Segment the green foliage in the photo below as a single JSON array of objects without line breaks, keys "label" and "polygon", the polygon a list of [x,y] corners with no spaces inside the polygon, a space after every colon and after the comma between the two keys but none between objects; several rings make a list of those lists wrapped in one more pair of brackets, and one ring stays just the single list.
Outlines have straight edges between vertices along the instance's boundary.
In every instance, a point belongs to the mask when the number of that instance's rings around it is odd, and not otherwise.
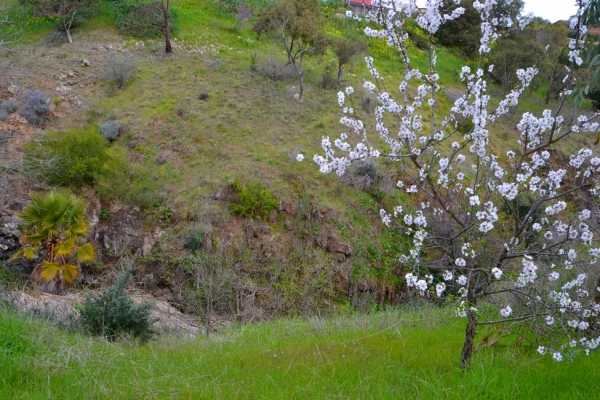
[{"label": "green foliage", "polygon": [[147,303],[136,304],[126,290],[131,280],[131,272],[127,270],[119,274],[114,284],[99,295],[89,294],[80,309],[82,326],[92,334],[102,336],[112,341],[125,334],[129,334],[143,342],[150,340],[156,332],[152,326],[154,321],[150,316],[152,309],[152,305]]},{"label": "green foliage", "polygon": [[106,139],[95,129],[73,129],[66,132],[50,132],[42,135],[40,143],[30,142],[24,148],[25,157],[24,162],[26,169],[32,173],[36,178],[57,186],[63,185],[78,188],[93,184],[98,176],[103,173],[105,164],[110,158],[106,151]]},{"label": "green foliage", "polygon": [[100,220],[105,220],[109,218],[111,214],[111,211],[108,209],[102,209],[99,213],[98,217],[99,217]]},{"label": "green foliage", "polygon": [[234,185],[238,199],[237,203],[232,204],[232,211],[242,217],[262,219],[265,220],[273,210],[275,210],[277,206],[277,202],[270,190],[258,182],[245,185],[238,181],[234,181]]},{"label": "green foliage", "polygon": [[[163,36],[165,28],[164,19],[160,1],[153,1],[149,2],[141,0],[118,0],[105,3],[105,7],[115,22],[121,34],[141,38],[159,38]],[[170,12],[170,25],[172,32],[176,32],[178,11],[175,7],[171,7]]]},{"label": "green foliage", "polygon": [[31,195],[32,204],[25,208],[19,216],[25,221],[22,226],[25,246],[15,254],[13,258],[24,257],[30,260],[41,254],[40,260],[33,273],[34,282],[50,282],[54,284],[48,288],[60,291],[62,283],[73,283],[79,272],[79,263],[93,261],[95,257],[95,250],[91,243],[83,243],[89,228],[85,212],[87,205],[85,201],[68,194],[56,192],[49,192],[41,195]]},{"label": "green foliage", "polygon": [[491,75],[501,84],[505,94],[512,89],[518,81],[516,74],[517,70],[529,67],[536,64],[544,55],[544,46],[539,42],[536,31],[532,29],[516,29],[510,31],[499,39],[496,45],[495,50],[489,59],[489,63],[495,65]]},{"label": "green foliage", "polygon": [[223,13],[233,14],[239,9],[240,4],[244,3],[249,5],[255,12],[261,9],[274,4],[277,3],[277,0],[210,0],[214,8]]},{"label": "green foliage", "polygon": [[[222,399],[326,399],[334,392],[337,398],[362,399],[529,399],[595,399],[600,387],[596,372],[600,359],[594,354],[573,362],[558,362],[538,356],[534,346],[523,346],[522,337],[503,335],[496,345],[482,345],[475,354],[471,371],[460,370],[456,365],[456,354],[460,349],[464,326],[452,317],[452,310],[427,308],[407,308],[366,314],[353,313],[331,317],[291,318],[257,324],[234,325],[216,339],[201,337],[193,339],[165,336],[144,346],[137,346],[94,340],[4,311],[0,311],[0,350],[0,371],[0,398],[5,399],[140,399],[163,398]],[[495,339],[499,333],[481,326],[482,335]]]},{"label": "green foliage", "polygon": [[[319,0],[282,0],[261,10],[253,27],[258,36],[265,34],[271,34],[283,40],[283,44],[287,49],[289,58],[308,53],[317,54],[325,54],[328,42],[323,30],[324,21]],[[291,55],[297,53],[299,55]]]},{"label": "green foliage", "polygon": [[160,206],[165,199],[165,195],[160,181],[157,176],[156,168],[151,169],[142,164],[133,164],[128,161],[125,148],[114,146],[108,149],[109,159],[105,165],[101,175],[98,175],[94,188],[101,200],[108,201],[117,199],[122,202],[129,204],[136,205],[143,209],[148,209]]},{"label": "green foliage", "polygon": [[[459,5],[456,5],[454,0],[444,0],[444,6],[443,13],[447,14],[451,14],[454,9],[462,6],[465,10],[464,14],[457,19],[444,23],[436,33],[435,36],[441,43],[447,46],[454,46],[463,52],[470,59],[477,58],[480,44],[481,32],[479,27],[480,23],[480,14],[473,6],[473,1],[469,0],[461,0]],[[512,1],[505,0],[497,2],[494,6],[492,13],[492,17],[497,17],[508,14],[515,20],[515,18],[523,7],[523,0],[516,0]]]},{"label": "green foliage", "polygon": [[199,251],[202,244],[204,240],[203,237],[202,232],[198,230],[194,230],[189,233],[185,236],[184,243],[184,247],[189,250],[195,252],[195,251]]},{"label": "green foliage", "polygon": [[94,0],[19,0],[20,5],[33,7],[38,14],[54,24],[58,31],[66,32],[69,43],[73,42],[70,35],[70,30],[76,27],[92,15],[95,4]]}]

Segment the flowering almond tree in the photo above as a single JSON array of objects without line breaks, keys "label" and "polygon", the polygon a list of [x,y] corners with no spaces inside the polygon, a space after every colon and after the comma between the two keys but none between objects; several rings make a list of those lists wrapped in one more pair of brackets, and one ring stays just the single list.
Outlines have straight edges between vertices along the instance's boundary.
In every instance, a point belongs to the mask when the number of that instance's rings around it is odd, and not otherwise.
[{"label": "flowering almond tree", "polygon": [[[600,160],[591,149],[583,148],[567,153],[574,144],[573,136],[600,130],[597,116],[566,117],[567,98],[575,82],[573,69],[582,63],[578,39],[569,41],[569,58],[571,65],[563,78],[567,89],[554,109],[545,110],[539,115],[529,112],[523,113],[509,151],[500,152],[490,146],[489,138],[500,117],[514,113],[521,97],[538,72],[534,67],[518,71],[519,85],[498,101],[491,102],[486,80],[494,65],[484,67],[484,63],[500,33],[509,29],[524,29],[532,15],[513,22],[509,16],[498,17],[491,14],[497,0],[477,0],[472,3],[481,16],[480,60],[476,68],[463,67],[460,76],[465,93],[454,102],[450,112],[442,116],[437,109],[440,88],[435,51],[431,52],[428,70],[419,70],[410,62],[404,25],[411,14],[431,37],[444,22],[459,17],[464,10],[458,6],[451,14],[441,14],[441,0],[426,0],[427,11],[419,14],[414,2],[379,0],[379,8],[368,17],[378,28],[365,28],[366,35],[387,39],[388,44],[397,49],[402,61],[403,79],[398,88],[386,88],[371,58],[366,59],[373,80],[364,82],[364,88],[376,95],[375,134],[369,132],[352,104],[352,86],[337,94],[344,114],[340,122],[349,130],[332,142],[328,137],[322,139],[323,155],[315,155],[313,159],[323,173],[335,172],[341,176],[353,161],[383,157],[397,163],[397,189],[409,194],[412,203],[379,212],[383,223],[402,230],[412,238],[412,249],[398,259],[407,271],[405,283],[423,296],[436,297],[455,303],[457,316],[466,318],[467,322],[460,367],[469,367],[477,326],[493,324],[519,324],[527,327],[532,335],[525,335],[542,354],[548,354],[557,361],[572,357],[581,349],[587,354],[600,345],[598,318],[597,286],[589,276],[598,274],[597,262],[600,250],[594,235],[598,231],[600,216],[598,205]],[[581,39],[587,30],[579,18],[588,0],[573,0],[579,7],[579,13],[570,20],[570,26]]]}]

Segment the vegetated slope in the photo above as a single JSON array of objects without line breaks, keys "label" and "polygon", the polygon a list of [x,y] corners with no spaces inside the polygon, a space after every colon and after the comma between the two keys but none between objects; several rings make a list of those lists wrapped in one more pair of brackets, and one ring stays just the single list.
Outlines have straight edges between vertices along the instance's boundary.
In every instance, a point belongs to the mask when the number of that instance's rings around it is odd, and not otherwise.
[{"label": "vegetated slope", "polygon": [[[380,208],[411,200],[394,193],[394,170],[367,165],[352,171],[345,180],[319,174],[313,163],[295,161],[299,153],[310,159],[318,151],[321,136],[336,137],[342,129],[335,91],[320,89],[318,84],[326,67],[334,61],[331,51],[326,57],[307,60],[307,87],[304,102],[295,101],[295,81],[272,82],[259,70],[272,59],[285,60],[280,47],[264,38],[259,41],[249,27],[236,25],[235,17],[216,10],[210,2],[189,0],[177,2],[179,31],[174,36],[174,55],[164,56],[162,40],[139,40],[120,37],[106,17],[95,18],[74,32],[74,45],[65,45],[51,37],[50,26],[42,24],[25,35],[26,39],[47,31],[47,38],[28,47],[28,52],[11,54],[12,69],[17,72],[6,84],[43,90],[54,100],[54,117],[46,128],[55,129],[85,128],[117,119],[124,131],[108,150],[117,161],[108,165],[113,174],[99,179],[94,188],[101,201],[93,212],[104,216],[96,227],[101,262],[111,265],[130,253],[138,254],[138,278],[146,288],[164,296],[184,310],[194,312],[185,293],[193,289],[193,271],[186,267],[186,240],[195,234],[200,238],[196,249],[213,262],[230,265],[238,276],[234,288],[236,298],[235,313],[243,313],[245,303],[253,316],[333,307],[343,291],[358,305],[361,292],[366,302],[400,301],[401,285],[395,259],[404,247],[401,234],[382,228],[377,214]],[[230,205],[240,203],[240,189],[260,182],[278,203],[264,220],[237,217]],[[370,40],[371,51],[381,63],[376,64],[391,89],[400,79],[398,61],[382,41]],[[127,56],[138,61],[131,80],[120,90],[103,80],[107,64]],[[441,48],[437,55],[447,93],[459,91],[460,83],[456,70],[468,62]],[[139,240],[119,246],[104,239],[120,222],[130,220]],[[346,71],[347,85],[362,86],[363,79],[369,79],[363,63],[358,60]],[[344,36],[343,29],[356,30],[360,28],[330,13],[327,31],[331,36]],[[502,148],[515,132],[509,121],[494,128],[493,145]],[[368,122],[374,99],[364,91],[359,105]],[[415,48],[412,57],[420,64],[427,65],[426,53]],[[438,108],[449,110],[450,101],[442,94]],[[23,71],[38,78],[37,82],[17,75]],[[375,183],[360,188],[365,176]],[[80,66],[83,58],[91,60],[91,67]],[[531,103],[541,101],[533,92]],[[107,272],[89,269],[91,275]]]},{"label": "vegetated slope", "polygon": [[[407,310],[381,313],[338,316],[331,319],[293,319],[234,327],[215,338],[199,337],[195,339],[167,336],[143,346],[108,342],[62,331],[49,324],[27,320],[4,310],[0,314],[0,398],[116,398],[123,399],[160,398],[319,399],[323,398],[386,399],[402,398],[447,399],[481,398],[494,399],[570,399],[595,398],[600,385],[594,372],[598,366],[598,355],[560,363],[539,356],[533,349],[523,348],[520,339],[506,339],[490,347],[479,345],[470,372],[458,369],[458,357],[462,334],[462,324],[452,323],[446,311],[423,307],[417,312]],[[500,332],[488,331],[493,339]]]}]

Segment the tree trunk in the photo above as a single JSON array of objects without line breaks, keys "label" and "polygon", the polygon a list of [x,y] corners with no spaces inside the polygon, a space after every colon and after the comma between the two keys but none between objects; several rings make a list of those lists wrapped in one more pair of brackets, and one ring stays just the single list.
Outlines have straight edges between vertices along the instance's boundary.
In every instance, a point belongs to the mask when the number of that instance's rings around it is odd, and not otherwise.
[{"label": "tree trunk", "polygon": [[303,75],[302,72],[299,76],[299,82],[300,90],[299,97],[299,101],[302,102],[303,98],[304,87],[303,86]]},{"label": "tree trunk", "polygon": [[73,43],[72,38],[70,33],[70,29],[66,29],[65,31],[68,41],[68,43],[72,44]]},{"label": "tree trunk", "polygon": [[[466,369],[470,368],[471,358],[472,357],[474,340],[476,332],[476,319],[475,315],[471,310],[467,310],[467,317],[468,319],[463,347],[461,355],[461,360],[460,365],[461,369]],[[470,303],[467,307],[471,307]]]},{"label": "tree trunk", "polygon": [[164,18],[165,20],[165,53],[170,54],[173,52],[170,40],[170,0],[167,0],[166,5],[163,0],[162,5]]},{"label": "tree trunk", "polygon": [[342,68],[343,68],[342,64],[338,64],[338,68],[337,81],[337,89],[339,90],[341,86],[342,72]]}]

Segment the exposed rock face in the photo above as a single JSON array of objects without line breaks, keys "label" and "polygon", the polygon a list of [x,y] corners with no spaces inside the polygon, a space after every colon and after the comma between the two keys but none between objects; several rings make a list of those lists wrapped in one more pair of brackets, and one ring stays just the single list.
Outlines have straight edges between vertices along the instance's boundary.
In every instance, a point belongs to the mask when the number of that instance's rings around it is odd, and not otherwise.
[{"label": "exposed rock face", "polygon": [[330,235],[329,236],[322,235],[315,237],[315,244],[320,247],[325,249],[329,252],[337,255],[340,262],[344,262],[347,257],[352,255],[352,250],[349,244],[345,243]]},{"label": "exposed rock face", "polygon": [[127,208],[119,211],[111,215],[104,226],[98,229],[95,238],[99,248],[111,253],[114,256],[121,256],[126,249],[133,254],[139,253],[142,257],[149,255],[155,242],[155,240],[151,234],[147,232],[137,210],[133,208]]},{"label": "exposed rock face", "polygon": [[20,248],[19,240],[21,233],[18,228],[21,223],[21,219],[6,210],[0,210],[0,260],[5,260],[10,258],[12,254]]}]

